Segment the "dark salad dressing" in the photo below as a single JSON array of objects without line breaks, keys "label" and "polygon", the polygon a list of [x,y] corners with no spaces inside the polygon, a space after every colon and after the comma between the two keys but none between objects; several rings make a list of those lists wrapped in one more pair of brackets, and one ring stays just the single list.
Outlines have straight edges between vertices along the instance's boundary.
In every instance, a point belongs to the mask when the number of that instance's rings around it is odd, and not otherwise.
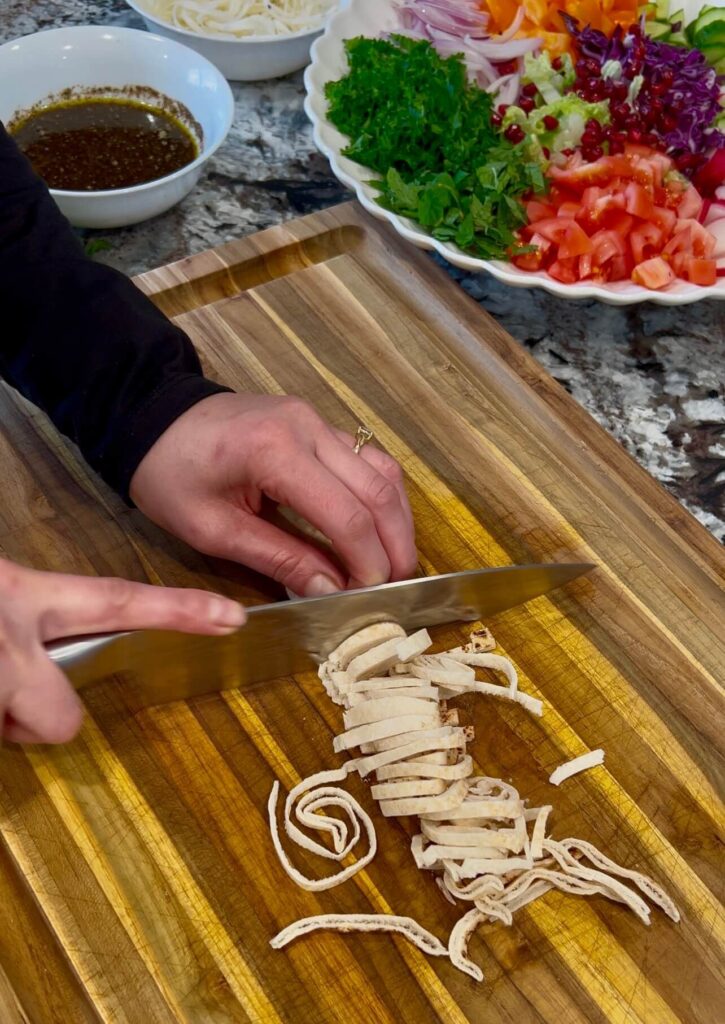
[{"label": "dark salad dressing", "polygon": [[131,187],[169,175],[195,160],[200,148],[191,133],[182,123],[160,109],[129,100],[103,99],[80,99],[53,105],[32,113],[10,129],[13,137],[36,171],[52,189],[76,191],[98,191]]}]

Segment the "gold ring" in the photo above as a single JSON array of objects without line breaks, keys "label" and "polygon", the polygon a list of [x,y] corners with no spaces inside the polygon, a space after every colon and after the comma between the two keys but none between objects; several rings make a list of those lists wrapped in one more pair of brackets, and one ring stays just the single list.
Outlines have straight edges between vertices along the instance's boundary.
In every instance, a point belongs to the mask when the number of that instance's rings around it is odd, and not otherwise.
[{"label": "gold ring", "polygon": [[355,438],[354,454],[359,454],[364,446],[373,439],[374,435],[372,431],[368,428],[360,425],[357,430]]}]

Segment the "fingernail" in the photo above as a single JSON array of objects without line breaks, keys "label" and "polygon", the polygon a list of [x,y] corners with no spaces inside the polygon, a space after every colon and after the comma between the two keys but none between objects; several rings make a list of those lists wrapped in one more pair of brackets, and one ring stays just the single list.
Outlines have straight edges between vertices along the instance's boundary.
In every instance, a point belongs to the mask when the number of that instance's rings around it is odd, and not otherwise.
[{"label": "fingernail", "polygon": [[215,625],[219,627],[231,630],[238,628],[244,624],[246,620],[246,613],[245,609],[242,605],[231,601],[221,600],[216,602],[212,612],[212,620]]},{"label": "fingernail", "polygon": [[309,581],[305,589],[305,596],[310,597],[319,597],[329,595],[340,592],[340,587],[330,578],[321,574],[312,577]]}]

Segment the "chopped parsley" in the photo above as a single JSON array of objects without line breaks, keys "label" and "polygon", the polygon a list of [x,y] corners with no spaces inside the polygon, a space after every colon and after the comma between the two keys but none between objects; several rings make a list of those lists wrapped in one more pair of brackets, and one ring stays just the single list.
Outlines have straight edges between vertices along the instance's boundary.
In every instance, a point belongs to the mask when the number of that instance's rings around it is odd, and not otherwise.
[{"label": "chopped parsley", "polygon": [[526,159],[521,149],[497,135],[491,123],[492,97],[468,80],[463,59],[457,56],[442,58],[430,43],[393,35],[389,40],[358,38],[345,41],[350,71],[344,78],[326,85],[330,121],[351,140],[342,154],[383,176],[372,184],[381,192],[378,201],[382,207],[417,221],[439,240],[452,242],[473,255],[487,259],[504,258],[521,249],[514,232],[528,221],[520,197],[527,193],[545,191],[545,181],[539,164]]}]

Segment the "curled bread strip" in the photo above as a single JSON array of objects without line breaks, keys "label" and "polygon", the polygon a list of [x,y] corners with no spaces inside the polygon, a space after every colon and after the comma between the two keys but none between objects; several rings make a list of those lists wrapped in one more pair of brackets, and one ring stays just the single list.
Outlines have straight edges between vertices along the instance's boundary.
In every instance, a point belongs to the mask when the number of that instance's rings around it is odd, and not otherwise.
[{"label": "curled bread strip", "polygon": [[435,936],[409,917],[381,914],[324,914],[298,920],[279,932],[269,943],[273,948],[280,949],[299,937],[318,930],[331,930],[343,932],[392,932],[402,935],[425,953],[432,956],[448,956],[448,950]]},{"label": "curled bread strip", "polygon": [[[299,886],[309,891],[322,891],[333,887],[349,879],[373,859],[377,849],[377,836],[372,821],[356,799],[344,790],[329,784],[345,780],[351,769],[350,763],[339,769],[319,773],[304,780],[290,791],[285,802],[284,812],[285,828],[291,840],[301,847],[325,858],[340,862],[355,848],[364,829],[368,843],[368,851],[354,863],[334,874],[320,879],[311,879],[302,874],[290,861],[282,845],[277,824],[277,806],[280,784],[275,780],[268,802],[268,817],[273,844],[283,869]],[[299,823],[306,828],[326,834],[331,838],[333,849],[311,838],[294,823],[293,814]],[[319,813],[323,808],[339,808],[347,815],[348,822]]]},{"label": "curled bread strip", "polygon": [[603,749],[599,748],[588,752],[561,765],[554,770],[548,779],[550,783],[557,786],[567,779],[581,772],[604,763],[605,754]]},{"label": "curled bread strip", "polygon": [[384,642],[397,638],[402,640],[406,635],[405,630],[395,623],[389,622],[384,622],[369,626],[357,632],[340,644],[329,656],[327,663],[333,667],[346,670],[351,661]]},{"label": "curled bread strip", "polygon": [[484,981],[484,975],[482,969],[467,957],[467,947],[471,937],[478,927],[485,919],[485,914],[475,907],[461,917],[453,928],[449,937],[448,954],[452,964],[478,982]]}]

